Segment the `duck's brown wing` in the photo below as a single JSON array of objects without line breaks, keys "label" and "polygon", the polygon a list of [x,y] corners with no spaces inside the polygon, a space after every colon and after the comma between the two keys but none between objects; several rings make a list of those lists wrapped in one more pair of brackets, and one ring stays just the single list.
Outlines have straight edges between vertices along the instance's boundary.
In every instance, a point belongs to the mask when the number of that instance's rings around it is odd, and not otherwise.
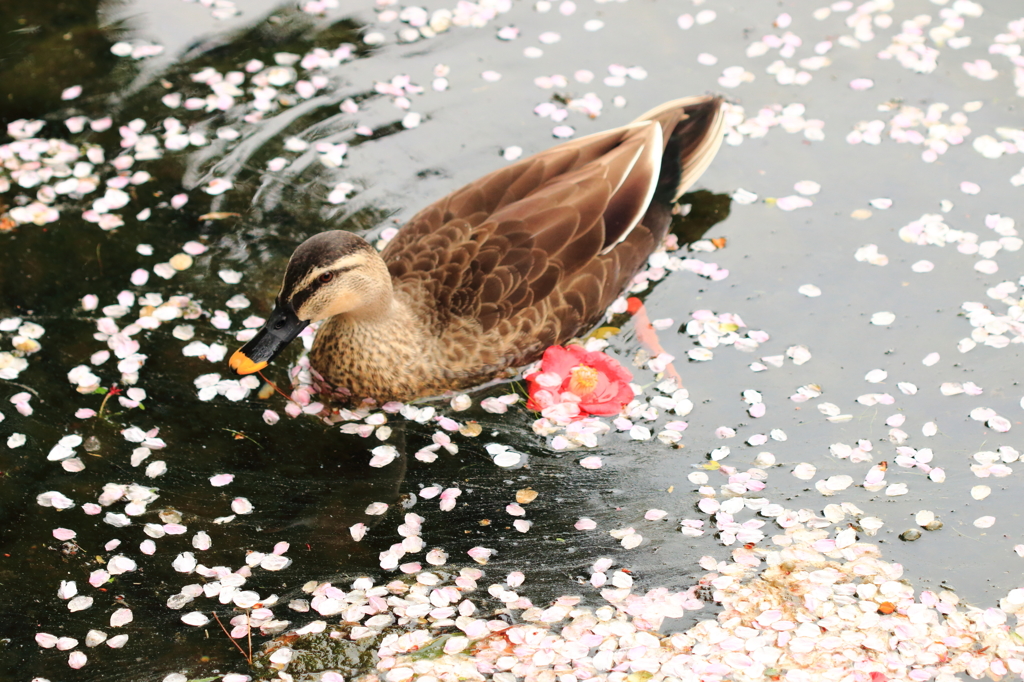
[{"label": "duck's brown wing", "polygon": [[[690,165],[707,166],[708,158],[676,158],[667,163],[662,159],[666,148],[714,155],[718,140],[709,147],[689,138],[720,134],[720,100],[703,98],[662,110],[625,126],[568,142],[489,174],[419,212],[382,252],[398,290],[420,308],[417,312],[441,337],[454,321],[463,329],[468,321],[483,336],[496,333],[520,340],[531,333],[546,345],[564,340],[601,314],[663,236],[668,223],[667,201],[653,201],[656,194],[675,194]],[[676,131],[693,117],[704,123],[689,127],[685,142]],[[656,215],[658,225],[638,225]]]}]

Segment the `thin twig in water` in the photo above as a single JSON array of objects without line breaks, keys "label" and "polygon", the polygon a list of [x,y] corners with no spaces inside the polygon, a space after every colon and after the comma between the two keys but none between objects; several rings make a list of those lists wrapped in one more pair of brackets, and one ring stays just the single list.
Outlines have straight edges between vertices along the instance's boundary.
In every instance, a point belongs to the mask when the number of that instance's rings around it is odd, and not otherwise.
[{"label": "thin twig in water", "polygon": [[269,385],[279,394],[283,397],[290,402],[293,402],[292,398],[288,395],[283,392],[276,384],[264,376],[261,371],[257,372],[262,379]]},{"label": "thin twig in water", "polygon": [[234,435],[238,439],[245,439],[249,440],[258,446],[263,447],[259,442],[242,432],[234,429],[226,428],[222,427],[222,430],[226,431]]},{"label": "thin twig in water", "polygon": [[37,390],[27,385],[26,385],[11,381],[6,381],[7,384],[20,387],[32,393],[39,400],[44,402]]},{"label": "thin twig in water", "polygon": [[251,639],[250,642],[250,653],[247,655],[245,651],[240,646],[230,635],[230,634],[223,625],[215,611],[212,615],[225,634],[232,643],[246,659],[248,664],[252,666],[251,645]]}]

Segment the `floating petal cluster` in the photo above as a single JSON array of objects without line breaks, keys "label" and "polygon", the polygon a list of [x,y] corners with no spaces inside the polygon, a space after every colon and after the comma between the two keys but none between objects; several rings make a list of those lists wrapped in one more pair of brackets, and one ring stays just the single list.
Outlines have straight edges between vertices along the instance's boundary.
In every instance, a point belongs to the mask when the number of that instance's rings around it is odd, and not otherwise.
[{"label": "floating petal cluster", "polygon": [[[386,682],[441,679],[496,680],[573,678],[614,682],[635,675],[669,677],[685,681],[778,679],[793,682],[851,679],[851,671],[867,680],[954,682],[962,672],[974,678],[1024,674],[1024,643],[1009,618],[1024,616],[1024,590],[1013,590],[993,609],[967,607],[950,591],[916,593],[905,581],[903,567],[883,560],[877,546],[858,542],[855,528],[826,529],[832,522],[806,524],[814,514],[787,511],[795,520],[765,548],[735,549],[729,562],[704,556],[699,563],[707,572],[691,589],[676,593],[662,588],[638,595],[629,569],[610,571],[615,561],[601,557],[591,567],[591,581],[607,604],[597,608],[582,607],[580,596],[564,596],[543,607],[517,592],[526,577],[518,571],[487,587],[488,598],[474,595],[486,573],[465,567],[451,581],[432,571],[377,586],[368,578],[355,579],[349,590],[315,580],[303,587],[312,599],[292,599],[287,606],[298,614],[315,610],[320,617],[268,644],[262,656],[284,681],[294,679],[287,669],[294,663],[319,672],[324,680],[342,679],[325,657],[307,649],[297,636],[324,634],[331,640],[360,642],[376,655],[376,672]],[[267,634],[281,633],[292,621],[274,619],[270,608],[261,607],[238,619],[231,636],[239,638],[258,622]],[[719,614],[675,635],[658,632],[664,620],[702,610],[707,599],[719,605]],[[195,611],[182,618],[189,625],[204,626],[210,619]],[[41,633],[47,644],[61,646],[59,638]],[[162,682],[181,682],[186,677],[174,673]]]}]

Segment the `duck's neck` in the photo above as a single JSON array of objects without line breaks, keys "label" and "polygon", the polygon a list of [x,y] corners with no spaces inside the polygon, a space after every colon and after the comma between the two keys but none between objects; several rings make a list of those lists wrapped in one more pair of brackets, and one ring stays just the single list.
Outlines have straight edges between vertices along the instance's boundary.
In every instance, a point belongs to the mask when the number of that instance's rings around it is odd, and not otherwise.
[{"label": "duck's neck", "polygon": [[387,326],[395,315],[401,315],[405,308],[395,300],[392,289],[389,285],[384,291],[380,291],[375,297],[368,297],[371,301],[358,308],[335,316],[330,319],[345,319],[349,324],[369,327],[378,326]]},{"label": "duck's neck", "polygon": [[311,365],[333,386],[349,389],[355,397],[372,397],[380,401],[404,398],[424,378],[420,375],[424,366],[428,366],[430,350],[425,348],[421,330],[412,313],[403,302],[390,297],[387,301],[371,309],[365,308],[331,317],[320,326],[310,354]]}]

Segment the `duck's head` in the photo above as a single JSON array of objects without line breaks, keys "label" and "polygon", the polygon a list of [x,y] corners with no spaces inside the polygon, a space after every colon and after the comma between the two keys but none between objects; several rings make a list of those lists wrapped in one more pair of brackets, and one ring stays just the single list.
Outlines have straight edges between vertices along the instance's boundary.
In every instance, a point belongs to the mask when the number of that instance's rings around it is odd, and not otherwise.
[{"label": "duck's head", "polygon": [[240,375],[252,374],[264,368],[309,324],[340,314],[371,315],[384,313],[391,302],[391,280],[386,266],[374,248],[360,237],[345,231],[336,230],[321,233],[309,238],[296,249],[288,262],[281,290],[277,297],[274,309],[263,326],[254,337],[232,355],[229,361],[230,367]]}]

